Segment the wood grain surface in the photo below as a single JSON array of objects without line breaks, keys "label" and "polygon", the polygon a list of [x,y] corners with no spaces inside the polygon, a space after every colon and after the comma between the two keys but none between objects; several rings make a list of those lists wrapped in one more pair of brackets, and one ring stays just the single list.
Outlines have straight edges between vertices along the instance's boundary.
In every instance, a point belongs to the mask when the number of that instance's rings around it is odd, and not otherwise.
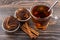
[{"label": "wood grain surface", "polygon": [[[27,5],[26,1],[24,6],[24,2],[22,3],[18,3],[13,5],[9,4],[11,5],[4,5],[0,6],[0,40],[32,40],[26,35],[28,34],[26,34],[19,29],[17,32],[13,33],[8,33],[2,30],[2,24],[5,18],[6,17],[10,15],[13,15],[14,17],[15,11],[16,10],[20,7],[23,7],[30,8],[30,7],[32,3],[33,2],[28,2],[29,5]],[[58,16],[58,20],[57,21],[56,19],[57,23],[53,25],[49,25],[46,31],[40,31],[40,36],[35,40],[60,40],[60,8],[59,4],[57,8],[57,5],[53,8],[54,10],[53,16],[54,14],[53,18],[54,16]],[[33,27],[31,23],[29,24]]]}]

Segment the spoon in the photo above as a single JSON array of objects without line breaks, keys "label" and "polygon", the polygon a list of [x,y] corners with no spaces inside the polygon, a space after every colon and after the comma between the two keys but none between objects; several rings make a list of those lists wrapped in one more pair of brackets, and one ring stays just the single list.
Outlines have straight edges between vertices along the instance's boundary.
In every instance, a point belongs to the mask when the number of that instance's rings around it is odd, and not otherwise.
[{"label": "spoon", "polygon": [[58,0],[49,8],[48,13],[58,2]]}]

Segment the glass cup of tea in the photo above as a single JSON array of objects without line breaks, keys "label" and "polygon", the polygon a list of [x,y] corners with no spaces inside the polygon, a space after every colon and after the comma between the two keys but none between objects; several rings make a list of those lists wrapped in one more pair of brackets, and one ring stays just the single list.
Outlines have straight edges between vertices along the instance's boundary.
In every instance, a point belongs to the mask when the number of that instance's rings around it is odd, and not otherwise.
[{"label": "glass cup of tea", "polygon": [[49,4],[44,2],[39,2],[41,3],[38,3],[32,6],[30,10],[32,12],[30,13],[32,17],[32,21],[33,21],[35,26],[37,26],[35,28],[39,29],[46,30],[47,27],[52,16],[53,10],[52,8],[48,13],[48,11],[50,7],[50,5]]}]

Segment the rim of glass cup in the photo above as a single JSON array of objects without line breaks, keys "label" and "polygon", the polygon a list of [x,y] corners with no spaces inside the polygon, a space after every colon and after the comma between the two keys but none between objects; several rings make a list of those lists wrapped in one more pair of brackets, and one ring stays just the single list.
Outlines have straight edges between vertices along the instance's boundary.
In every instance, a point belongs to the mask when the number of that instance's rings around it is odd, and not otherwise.
[{"label": "rim of glass cup", "polygon": [[[31,12],[34,7],[39,5],[45,5],[50,8],[50,4],[45,2],[40,2],[36,4],[35,2],[35,5],[31,6],[30,11],[30,15],[35,19],[37,20],[40,19],[38,20],[42,19],[46,19],[52,16],[53,11],[53,7],[51,10],[51,14],[48,16],[44,18],[38,18],[33,15],[32,12]],[[44,3],[45,4],[43,4],[43,3]]]},{"label": "rim of glass cup", "polygon": [[[23,22],[27,21],[31,18],[30,11],[29,9],[25,8],[28,12],[29,10],[29,18],[28,18],[24,20],[19,20],[19,21]],[[16,13],[18,9],[19,10],[18,8],[15,12],[14,17],[16,17]]]},{"label": "rim of glass cup", "polygon": [[4,28],[3,23],[2,24],[2,29],[7,32],[14,32],[18,30],[20,26],[20,23],[17,28],[11,31],[8,30]]}]

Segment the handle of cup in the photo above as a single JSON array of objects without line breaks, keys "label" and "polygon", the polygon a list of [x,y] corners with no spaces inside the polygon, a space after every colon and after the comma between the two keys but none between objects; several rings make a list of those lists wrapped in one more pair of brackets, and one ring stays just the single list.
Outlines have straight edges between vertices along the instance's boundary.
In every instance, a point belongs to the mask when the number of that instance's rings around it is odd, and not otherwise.
[{"label": "handle of cup", "polygon": [[57,23],[58,17],[53,15],[52,15],[50,20],[49,23],[51,25],[53,25]]}]

